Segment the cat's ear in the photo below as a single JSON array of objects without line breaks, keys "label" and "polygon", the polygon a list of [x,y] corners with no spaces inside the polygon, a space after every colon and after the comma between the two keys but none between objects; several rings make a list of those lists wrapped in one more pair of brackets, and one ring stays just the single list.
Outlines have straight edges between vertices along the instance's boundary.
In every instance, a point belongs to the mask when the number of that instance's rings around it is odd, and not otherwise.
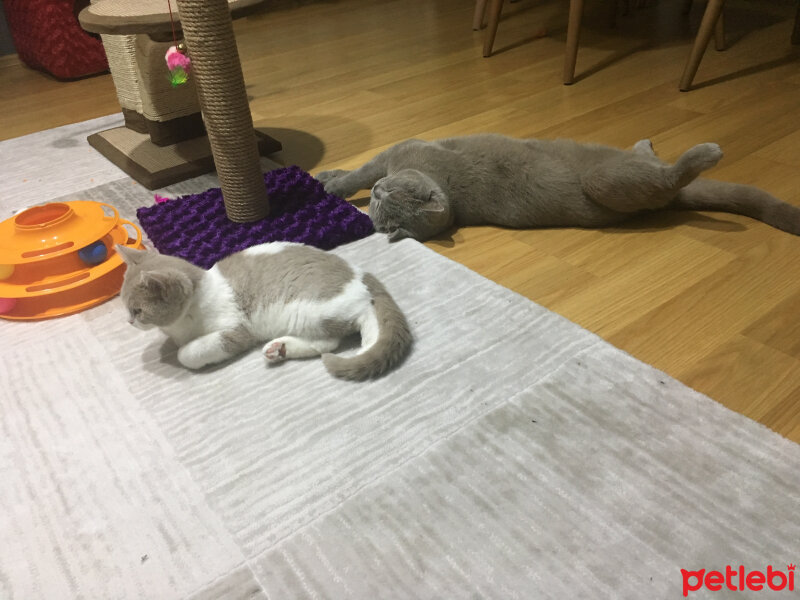
[{"label": "cat's ear", "polygon": [[402,227],[395,229],[388,233],[388,238],[390,242],[394,242],[406,238],[414,238],[413,234],[407,230]]},{"label": "cat's ear", "polygon": [[140,264],[147,255],[148,254],[146,250],[140,250],[117,244],[115,247],[117,251],[125,263],[129,265],[133,265]]},{"label": "cat's ear", "polygon": [[143,271],[140,276],[141,283],[149,290],[165,299],[168,295],[169,281],[163,274],[153,271]]},{"label": "cat's ear", "polygon": [[432,200],[424,205],[422,208],[422,212],[437,213],[441,213],[445,211],[444,206],[436,200]]},{"label": "cat's ear", "polygon": [[175,301],[178,302],[191,295],[193,288],[190,278],[184,274],[178,272],[164,271],[142,271],[140,281],[144,285],[152,292],[159,295],[164,301],[171,302]]},{"label": "cat's ear", "polygon": [[445,211],[445,207],[441,198],[435,193],[431,192],[431,194],[428,198],[424,203],[421,210],[425,212],[440,213]]}]

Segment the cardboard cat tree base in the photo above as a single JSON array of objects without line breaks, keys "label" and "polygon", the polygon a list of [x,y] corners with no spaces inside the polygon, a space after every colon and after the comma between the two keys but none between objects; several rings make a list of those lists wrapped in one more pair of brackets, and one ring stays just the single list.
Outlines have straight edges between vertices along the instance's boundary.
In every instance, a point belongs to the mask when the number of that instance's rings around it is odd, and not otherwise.
[{"label": "cardboard cat tree base", "polygon": [[[134,179],[149,189],[161,188],[214,170],[214,161],[210,144],[206,135],[164,146],[153,144],[148,133],[140,133],[126,126],[121,126],[88,136],[88,143],[101,154]],[[281,150],[281,143],[267,135],[255,130],[254,133],[260,154],[265,156]]]}]

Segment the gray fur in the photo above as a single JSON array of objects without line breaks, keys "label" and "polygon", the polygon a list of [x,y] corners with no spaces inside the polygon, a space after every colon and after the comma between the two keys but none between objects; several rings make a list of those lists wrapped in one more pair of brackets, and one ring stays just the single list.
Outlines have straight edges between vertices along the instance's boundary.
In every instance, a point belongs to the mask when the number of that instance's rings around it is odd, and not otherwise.
[{"label": "gray fur", "polygon": [[386,232],[392,240],[410,237],[425,241],[454,225],[490,224],[516,228],[566,226],[595,228],[618,224],[638,213],[664,209],[714,210],[746,215],[788,232],[800,236],[800,209],[751,186],[695,179],[705,170],[714,166],[723,156],[717,144],[700,144],[686,151],[673,165],[658,160],[648,139],[639,141],[630,151],[567,140],[516,139],[494,134],[481,134],[433,141],[408,140],[391,147],[355,171],[325,171],[317,176],[328,192],[347,198],[361,189],[371,188],[369,213],[378,231]]},{"label": "gray fur", "polygon": [[250,329],[245,324],[241,324],[233,329],[226,329],[221,334],[221,343],[223,351],[227,354],[234,356],[239,354],[255,346],[259,341]]},{"label": "gray fur", "polygon": [[181,315],[194,291],[195,287],[204,274],[203,270],[181,259],[156,253],[138,251],[122,246],[116,247],[127,264],[126,272],[120,292],[128,307],[130,323],[136,321],[146,327],[164,327],[172,323]]},{"label": "gray fur", "polygon": [[363,280],[372,296],[379,324],[379,336],[375,344],[364,352],[353,357],[345,358],[332,354],[323,354],[322,359],[325,366],[330,373],[339,378],[355,380],[360,380],[375,376],[385,371],[391,366],[399,363],[409,351],[412,343],[412,335],[408,324],[402,312],[381,283],[372,274],[365,274]]},{"label": "gray fur", "polygon": [[[254,254],[246,252],[235,253],[218,262],[216,266],[236,292],[238,305],[248,315],[256,308],[263,306],[265,302],[280,302],[285,303],[295,300],[324,300],[336,297],[353,277],[353,271],[347,263],[336,255],[323,252],[313,247],[296,244],[287,247],[277,254]],[[273,285],[280,280],[281,286]]]},{"label": "gray fur", "polygon": [[358,331],[358,327],[356,323],[349,321],[333,319],[327,319],[322,322],[321,326],[322,334],[324,338],[342,339]]},{"label": "gray fur", "polygon": [[[403,314],[380,283],[371,274],[361,277],[342,258],[315,248],[299,245],[263,245],[226,257],[208,272],[178,258],[116,246],[127,266],[120,296],[129,311],[129,321],[142,328],[159,327],[179,345],[178,358],[186,367],[195,369],[226,360],[244,352],[260,342],[266,341],[263,352],[269,362],[323,355],[325,364],[334,376],[357,380],[378,376],[399,363],[410,346],[411,336]],[[344,359],[328,353],[338,346],[341,339],[366,327],[370,341],[378,340],[355,356]]]}]

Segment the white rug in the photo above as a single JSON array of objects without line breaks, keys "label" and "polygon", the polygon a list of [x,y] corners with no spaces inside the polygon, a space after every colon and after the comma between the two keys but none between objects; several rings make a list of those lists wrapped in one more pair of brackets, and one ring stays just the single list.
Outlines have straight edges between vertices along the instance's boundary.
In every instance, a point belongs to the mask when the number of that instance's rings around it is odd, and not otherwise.
[{"label": "white rug", "polygon": [[[800,447],[621,352],[585,330],[410,240],[391,245],[377,235],[336,250],[382,279],[412,322],[417,342],[407,363],[381,380],[357,385],[332,379],[318,361],[292,362],[268,369],[255,351],[224,367],[198,374],[177,367],[173,347],[156,331],[144,333],[127,326],[119,298],[72,317],[42,322],[0,322],[0,599],[99,599],[490,598],[682,598],[685,569],[766,571],[769,566],[795,580],[787,565],[800,562]],[[3,219],[19,208],[63,196],[109,200],[128,218],[153,197],[84,145],[87,132],[109,126],[103,119],[0,143],[0,169],[12,192],[0,198]],[[792,591],[710,591],[704,582],[689,598],[796,598]],[[201,191],[214,183],[208,176],[165,192]]]}]

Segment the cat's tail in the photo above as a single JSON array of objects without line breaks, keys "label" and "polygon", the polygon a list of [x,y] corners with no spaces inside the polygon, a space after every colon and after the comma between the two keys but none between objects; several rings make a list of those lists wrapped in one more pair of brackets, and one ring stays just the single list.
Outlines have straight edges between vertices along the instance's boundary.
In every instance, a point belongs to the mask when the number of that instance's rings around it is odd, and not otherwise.
[{"label": "cat's tail", "polygon": [[779,229],[800,236],[800,208],[780,200],[763,190],[752,186],[705,179],[697,179],[681,189],[670,208],[679,209],[717,211],[739,214],[753,218]]},{"label": "cat's tail", "polygon": [[329,372],[336,377],[351,380],[362,380],[378,376],[400,363],[410,349],[413,338],[405,316],[381,283],[372,274],[365,274],[363,280],[372,297],[373,310],[362,319],[361,327],[362,345],[363,349],[360,353],[350,357],[344,357],[329,353],[322,355],[322,361]]}]

